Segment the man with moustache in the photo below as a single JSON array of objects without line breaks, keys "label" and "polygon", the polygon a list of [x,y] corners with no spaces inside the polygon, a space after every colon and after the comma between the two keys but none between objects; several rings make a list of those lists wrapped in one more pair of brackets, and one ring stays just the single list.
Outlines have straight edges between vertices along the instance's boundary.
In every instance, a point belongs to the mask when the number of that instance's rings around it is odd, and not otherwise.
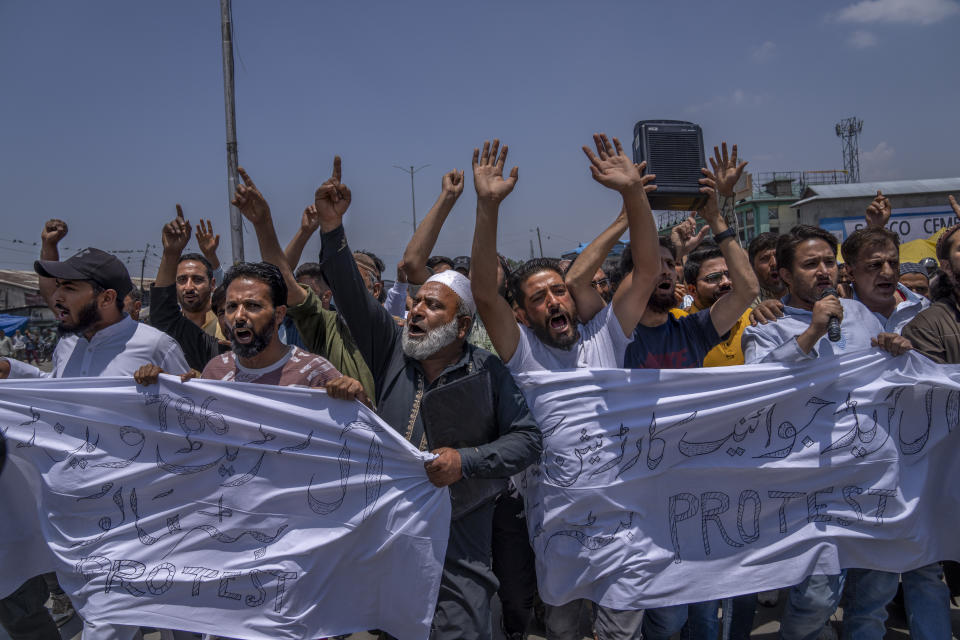
[{"label": "man with moustache", "polygon": [[756,304],[769,300],[779,300],[786,294],[786,286],[780,278],[776,261],[776,247],[778,234],[770,231],[761,233],[750,242],[747,249],[750,263],[754,270],[760,285],[760,294],[756,300]]},{"label": "man with moustache", "polygon": [[197,254],[181,254],[191,237],[191,223],[184,219],[182,209],[177,204],[177,216],[170,222],[164,225],[161,232],[162,248],[161,262],[154,282],[151,286],[151,324],[176,340],[181,347],[188,363],[193,370],[201,371],[211,359],[230,348],[205,329],[208,314],[218,319],[222,307],[222,299],[217,306],[213,304],[215,296],[211,294],[212,272],[205,258]]},{"label": "man with moustache", "polygon": [[[33,266],[40,277],[40,288],[57,319],[61,338],[53,354],[52,371],[47,373],[27,364],[4,358],[0,359],[0,378],[35,377],[87,377],[132,375],[141,365],[156,362],[172,373],[187,373],[188,367],[181,350],[173,339],[154,328],[135,321],[123,311],[123,299],[133,288],[127,269],[116,257],[95,248],[84,249],[63,262],[58,261],[57,243],[67,234],[67,225],[58,219],[46,222],[42,236],[42,258]],[[19,590],[0,601],[0,621],[13,638],[59,637],[59,633],[43,606],[47,596],[47,587],[42,575],[26,581]],[[138,632],[135,627],[95,624],[84,621],[84,636],[107,639],[131,638]],[[4,488],[0,480],[0,494]]]},{"label": "man with moustache", "polygon": [[[497,291],[496,233],[501,202],[511,193],[519,177],[516,167],[504,178],[507,146],[500,150],[499,140],[484,143],[482,151],[475,148],[473,162],[474,183],[477,194],[476,221],[472,255],[473,291],[478,310],[495,348],[512,373],[592,367],[622,367],[625,347],[650,298],[659,268],[656,228],[644,188],[643,166],[635,166],[615,137],[612,144],[606,135],[594,134],[595,153],[584,146],[594,179],[622,196],[625,212],[625,225],[630,229],[636,272],[624,280],[608,306],[591,283],[597,264],[591,265],[591,256],[581,256],[570,269],[573,276],[566,280],[558,260],[540,258],[527,261],[511,274],[509,286],[517,314]],[[601,640],[632,638],[639,629],[643,612],[599,607],[596,628]],[[566,604],[547,607],[547,637],[551,640],[577,638],[581,601],[576,600]],[[621,235],[616,222],[598,240]]]},{"label": "man with moustache", "polygon": [[[225,297],[223,315],[223,326],[231,341],[232,350],[211,359],[204,368],[201,377],[207,379],[327,389],[332,397],[365,400],[360,383],[347,377],[344,388],[331,384],[342,377],[339,371],[325,358],[281,341],[278,330],[285,316],[287,295],[287,288],[280,270],[272,264],[260,263],[238,263],[227,272],[224,282]],[[134,375],[138,384],[154,384],[163,368],[153,365],[141,369]],[[341,391],[348,386],[353,391],[345,396]]]},{"label": "man with moustache", "polygon": [[[776,257],[779,273],[789,292],[783,301],[783,316],[775,322],[745,328],[743,339],[743,348],[747,364],[762,362],[786,362],[795,363],[879,347],[897,356],[911,348],[910,341],[895,333],[887,332],[875,314],[859,301],[825,293],[836,288],[838,280],[837,239],[824,229],[800,224],[778,239]],[[847,572],[834,575],[812,575],[792,588],[781,621],[780,637],[786,640],[809,640],[817,637],[838,605]],[[867,613],[886,604],[862,593],[853,597],[852,607]],[[831,316],[840,320],[841,339],[835,342],[828,339],[828,327]]]},{"label": "man with moustache", "polygon": [[[475,311],[469,280],[453,269],[433,275],[418,289],[404,327],[399,329],[389,312],[370,295],[348,246],[341,220],[351,202],[350,190],[341,183],[340,157],[336,157],[333,176],[318,188],[314,202],[321,219],[322,251],[319,261],[336,303],[374,377],[376,392],[375,404],[379,415],[417,448],[431,448],[436,457],[425,464],[427,476],[435,486],[450,486],[454,511],[431,638],[476,639],[492,637],[489,603],[498,586],[491,569],[491,536],[494,499],[506,486],[506,479],[532,463],[541,452],[541,435],[511,374],[495,356],[466,342]],[[459,413],[459,430],[469,430],[479,421],[489,439],[467,447],[431,446],[431,416],[440,411]],[[458,389],[480,390],[456,397]],[[454,396],[463,403],[443,404]],[[457,509],[469,502],[470,509]]]}]

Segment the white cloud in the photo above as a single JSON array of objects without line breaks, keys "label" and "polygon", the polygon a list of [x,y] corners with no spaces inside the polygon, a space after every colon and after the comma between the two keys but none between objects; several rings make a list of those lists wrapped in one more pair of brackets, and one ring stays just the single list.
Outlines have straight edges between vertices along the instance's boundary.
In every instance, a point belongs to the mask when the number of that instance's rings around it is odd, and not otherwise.
[{"label": "white cloud", "polygon": [[841,22],[864,23],[885,23],[930,25],[960,13],[960,3],[955,0],[862,0],[841,10],[836,16],[836,20]]},{"label": "white cloud", "polygon": [[901,177],[901,172],[893,165],[896,154],[895,149],[882,140],[874,149],[860,152],[861,176],[862,181],[897,179]]},{"label": "white cloud", "polygon": [[856,30],[849,36],[848,43],[853,47],[859,49],[869,48],[875,46],[878,42],[877,38],[873,33],[861,30]]},{"label": "white cloud", "polygon": [[775,55],[776,46],[774,42],[770,41],[765,41],[753,50],[752,55],[753,59],[758,62],[762,62],[770,59]]}]

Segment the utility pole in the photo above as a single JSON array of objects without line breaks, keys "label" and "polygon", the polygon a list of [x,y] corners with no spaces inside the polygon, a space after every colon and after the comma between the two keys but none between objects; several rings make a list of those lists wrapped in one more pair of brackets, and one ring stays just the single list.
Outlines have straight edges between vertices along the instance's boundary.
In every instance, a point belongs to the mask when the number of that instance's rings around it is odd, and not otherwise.
[{"label": "utility pole", "polygon": [[431,166],[427,164],[415,169],[413,165],[410,165],[409,168],[398,165],[392,165],[396,168],[410,174],[411,186],[412,213],[413,225],[413,230],[415,234],[417,226],[416,216],[415,197],[414,178],[414,174],[422,169]]},{"label": "utility pole", "polygon": [[144,293],[144,286],[143,286],[145,266],[149,249],[150,244],[148,242],[145,247],[141,265],[140,282],[140,287],[141,293]]},{"label": "utility pole", "polygon": [[[238,162],[235,115],[234,76],[232,33],[232,13],[231,0],[220,0],[221,18],[222,50],[224,84],[228,185],[228,203],[232,202],[238,181]],[[232,252],[233,263],[244,261],[242,222],[241,214],[235,206],[229,204]]]},{"label": "utility pole", "polygon": [[843,120],[835,125],[835,133],[842,140],[843,158],[848,183],[856,183],[860,181],[859,149],[859,135],[862,131],[863,121],[854,117]]},{"label": "utility pole", "polygon": [[539,226],[537,226],[536,229],[539,247],[540,257],[543,258],[543,252],[541,234]]},{"label": "utility pole", "polygon": [[532,238],[530,240],[530,260],[534,259],[535,256]]}]

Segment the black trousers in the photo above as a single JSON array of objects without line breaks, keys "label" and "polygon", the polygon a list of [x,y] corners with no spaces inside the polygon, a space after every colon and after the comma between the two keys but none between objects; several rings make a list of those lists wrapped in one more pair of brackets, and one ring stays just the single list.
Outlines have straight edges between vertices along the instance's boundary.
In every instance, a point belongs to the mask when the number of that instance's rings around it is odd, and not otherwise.
[{"label": "black trousers", "polygon": [[59,630],[44,604],[49,596],[49,590],[45,577],[41,575],[28,580],[12,594],[0,600],[0,623],[12,640],[61,640]]},{"label": "black trousers", "polygon": [[525,632],[532,616],[534,600],[537,589],[534,552],[529,542],[522,498],[503,494],[499,499],[494,510],[492,543],[493,571],[500,583],[498,593],[502,606],[504,631],[509,635]]}]

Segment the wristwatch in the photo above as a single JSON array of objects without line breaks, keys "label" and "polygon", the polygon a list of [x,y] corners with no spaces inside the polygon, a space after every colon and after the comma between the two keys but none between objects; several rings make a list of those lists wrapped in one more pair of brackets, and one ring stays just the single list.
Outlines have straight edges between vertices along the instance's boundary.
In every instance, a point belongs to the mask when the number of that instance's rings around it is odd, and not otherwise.
[{"label": "wristwatch", "polygon": [[728,228],[718,234],[714,234],[713,239],[718,244],[723,240],[727,238],[736,238],[736,233],[732,228],[728,227]]}]

